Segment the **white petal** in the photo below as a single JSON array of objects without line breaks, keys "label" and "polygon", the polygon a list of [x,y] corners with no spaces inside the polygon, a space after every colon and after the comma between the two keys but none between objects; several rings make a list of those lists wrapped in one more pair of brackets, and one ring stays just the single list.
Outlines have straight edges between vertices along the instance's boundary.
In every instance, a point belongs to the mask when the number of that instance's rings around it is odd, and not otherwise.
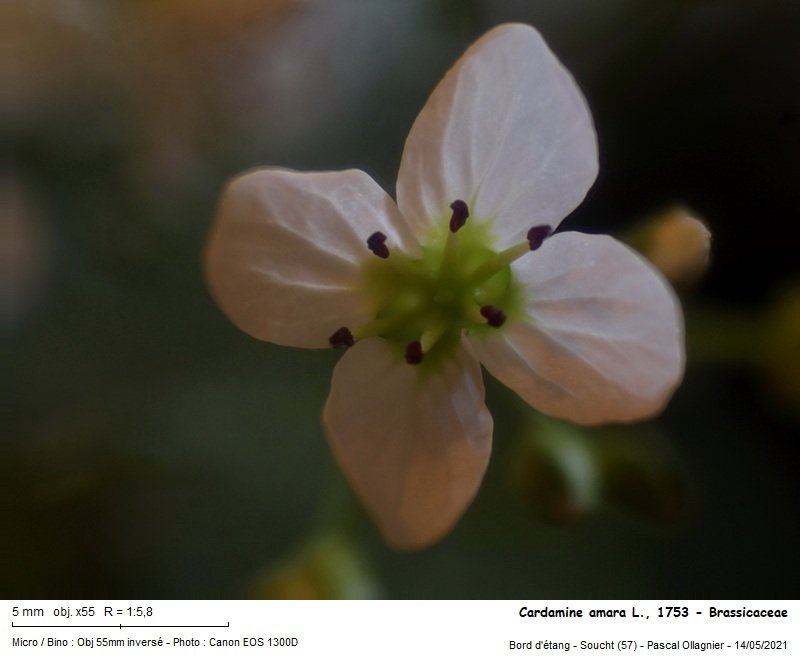
[{"label": "white petal", "polygon": [[263,169],[247,173],[231,181],[223,193],[207,248],[205,267],[210,289],[217,303],[238,327],[257,338],[285,345],[311,348],[328,346],[328,337],[341,326],[358,326],[371,318],[365,299],[358,289],[361,278],[360,263],[367,259],[377,259],[366,247],[366,240],[374,231],[381,231],[388,236],[387,246],[414,249],[414,240],[391,198],[365,173],[355,170],[337,172],[301,173],[283,170]]},{"label": "white petal", "polygon": [[527,320],[511,323],[485,340],[472,339],[473,349],[489,371],[534,407],[545,413],[584,424],[634,420],[654,415],[662,409],[682,377],[684,362],[682,313],[674,294],[658,272],[639,255],[610,237],[567,232],[550,237],[541,248],[513,264],[514,277],[527,284]]},{"label": "white petal", "polygon": [[413,549],[432,544],[450,531],[474,497],[487,465],[491,447],[492,419],[484,403],[484,390],[479,364],[463,347],[459,347],[454,358],[421,378],[422,368],[406,364],[398,348],[381,339],[366,339],[347,351],[334,370],[331,392],[324,411],[323,419],[334,456],[356,492],[380,528],[387,541],[398,548]]},{"label": "white petal", "polygon": [[429,222],[450,216],[449,205],[456,199],[467,201],[473,219],[493,220],[500,248],[520,241],[532,225],[549,224],[554,227],[581,202],[597,174],[597,144],[592,121],[587,105],[572,76],[558,61],[537,32],[529,26],[514,24],[496,27],[472,45],[438,85],[414,123],[405,146],[397,182],[398,206],[421,238],[428,231]]}]

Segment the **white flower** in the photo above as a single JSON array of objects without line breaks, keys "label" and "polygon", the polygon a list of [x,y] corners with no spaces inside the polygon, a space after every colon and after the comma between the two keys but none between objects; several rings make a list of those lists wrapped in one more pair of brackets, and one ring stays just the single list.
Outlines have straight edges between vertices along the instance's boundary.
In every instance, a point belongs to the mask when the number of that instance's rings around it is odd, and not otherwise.
[{"label": "white flower", "polygon": [[596,138],[587,105],[572,78],[530,26],[505,24],[492,30],[472,45],[436,88],[411,129],[399,168],[396,203],[365,173],[355,170],[309,173],[263,168],[235,178],[224,191],[208,247],[206,267],[211,291],[220,306],[239,328],[259,339],[302,348],[349,346],[336,367],[322,419],[334,456],[389,543],[400,548],[417,548],[436,542],[453,527],[475,495],[489,460],[493,423],[485,404],[480,364],[539,411],[583,424],[639,419],[659,413],[683,375],[682,315],[670,288],[640,256],[610,237],[567,232],[546,236],[582,200],[598,172]]}]

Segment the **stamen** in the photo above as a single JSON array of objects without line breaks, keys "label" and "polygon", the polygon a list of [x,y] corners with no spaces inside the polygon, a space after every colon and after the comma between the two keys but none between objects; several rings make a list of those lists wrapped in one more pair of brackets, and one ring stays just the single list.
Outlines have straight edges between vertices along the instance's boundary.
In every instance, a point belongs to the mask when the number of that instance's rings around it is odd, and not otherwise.
[{"label": "stamen", "polygon": [[529,243],[530,250],[533,251],[539,248],[547,237],[551,235],[553,230],[550,225],[539,225],[531,228],[528,232],[526,237]]},{"label": "stamen", "polygon": [[444,334],[448,327],[446,323],[440,321],[438,322],[433,322],[430,327],[426,328],[423,332],[420,338],[420,343],[424,354],[430,351]]},{"label": "stamen", "polygon": [[420,341],[413,341],[406,345],[405,355],[405,359],[408,364],[415,365],[421,363],[424,355]]},{"label": "stamen", "polygon": [[491,305],[487,305],[480,308],[480,314],[486,319],[489,326],[497,328],[501,327],[505,322],[507,318],[506,314],[500,309]]},{"label": "stamen", "polygon": [[450,233],[456,233],[460,228],[464,226],[469,215],[468,206],[463,200],[455,200],[450,206],[453,212],[449,224]]},{"label": "stamen", "polygon": [[462,200],[455,200],[450,206],[453,212],[449,224],[450,233],[447,234],[440,272],[443,273],[451,273],[457,268],[458,256],[458,240],[456,234],[464,225],[469,215],[467,204]]},{"label": "stamen", "polygon": [[354,339],[350,330],[346,327],[341,327],[330,336],[328,340],[330,344],[333,348],[342,348],[354,346]]},{"label": "stamen", "polygon": [[378,231],[371,234],[367,240],[367,246],[372,253],[381,258],[385,259],[389,257],[389,250],[385,243],[387,236],[381,232]]},{"label": "stamen", "polygon": [[417,318],[420,313],[418,307],[412,306],[404,311],[381,318],[374,319],[357,328],[352,335],[355,341],[370,337],[383,336],[389,335],[406,326],[410,322]]},{"label": "stamen", "polygon": [[469,277],[469,281],[473,284],[477,285],[483,282],[518,259],[526,255],[530,252],[529,241],[524,241],[510,247],[494,255],[481,264]]}]

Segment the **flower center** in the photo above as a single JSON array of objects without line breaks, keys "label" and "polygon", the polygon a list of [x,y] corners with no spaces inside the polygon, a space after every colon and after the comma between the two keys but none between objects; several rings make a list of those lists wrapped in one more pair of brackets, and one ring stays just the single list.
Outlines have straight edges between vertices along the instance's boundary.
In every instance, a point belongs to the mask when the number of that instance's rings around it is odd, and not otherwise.
[{"label": "flower center", "polygon": [[528,234],[528,241],[499,252],[490,247],[493,243],[487,222],[467,221],[469,211],[466,202],[457,199],[451,206],[449,222],[442,218],[429,240],[422,245],[422,255],[413,257],[386,243],[386,236],[378,231],[367,238],[367,248],[380,258],[367,260],[363,267],[363,288],[374,309],[374,320],[354,330],[342,328],[333,333],[330,342],[333,347],[344,347],[366,337],[379,336],[397,345],[399,354],[409,363],[427,367],[448,356],[458,344],[462,336],[495,332],[509,320],[515,320],[523,314],[522,286],[512,277],[511,263],[531,250],[538,248],[551,231],[547,226],[534,227]]}]

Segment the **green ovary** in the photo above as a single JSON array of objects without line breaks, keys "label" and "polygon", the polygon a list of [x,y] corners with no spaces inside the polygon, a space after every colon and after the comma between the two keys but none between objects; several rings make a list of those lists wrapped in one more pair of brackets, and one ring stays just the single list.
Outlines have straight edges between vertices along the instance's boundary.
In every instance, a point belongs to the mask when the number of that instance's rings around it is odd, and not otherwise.
[{"label": "green ovary", "polygon": [[423,246],[421,257],[412,257],[391,247],[388,259],[373,258],[364,264],[364,288],[373,305],[374,320],[356,331],[356,338],[379,336],[397,345],[400,357],[410,342],[421,341],[424,354],[423,366],[428,367],[452,353],[463,334],[477,335],[504,330],[490,326],[480,313],[481,307],[490,305],[500,309],[506,314],[508,324],[522,316],[522,288],[513,278],[510,263],[498,263],[498,253],[488,247],[493,243],[486,224],[470,221],[455,234],[448,232],[446,222],[436,223],[439,229]]}]

